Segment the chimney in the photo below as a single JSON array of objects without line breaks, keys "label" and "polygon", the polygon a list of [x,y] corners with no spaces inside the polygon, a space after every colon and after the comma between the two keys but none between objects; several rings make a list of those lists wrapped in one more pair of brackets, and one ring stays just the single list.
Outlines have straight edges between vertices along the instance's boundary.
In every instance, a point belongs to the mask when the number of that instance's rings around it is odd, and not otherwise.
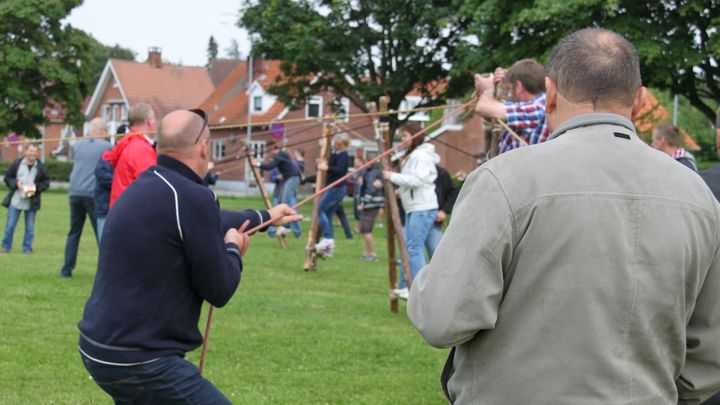
[{"label": "chimney", "polygon": [[148,50],[148,56],[147,63],[156,68],[161,68],[162,66],[162,61],[161,48],[159,47],[150,47]]},{"label": "chimney", "polygon": [[253,67],[253,80],[254,80],[260,76],[265,73],[265,64],[263,58],[260,56],[253,56],[252,58],[253,64],[252,69]]}]

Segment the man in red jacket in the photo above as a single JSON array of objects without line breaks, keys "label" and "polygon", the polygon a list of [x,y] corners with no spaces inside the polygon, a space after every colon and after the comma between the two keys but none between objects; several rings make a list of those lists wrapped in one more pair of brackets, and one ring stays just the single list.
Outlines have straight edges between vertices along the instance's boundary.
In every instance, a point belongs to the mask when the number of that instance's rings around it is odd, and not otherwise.
[{"label": "man in red jacket", "polygon": [[114,148],[103,156],[103,159],[109,160],[114,168],[114,175],[111,189],[110,208],[123,191],[145,170],[156,163],[157,157],[154,147],[154,137],[157,124],[155,114],[151,106],[145,103],[138,103],[133,106],[128,115],[130,132],[118,142]]}]

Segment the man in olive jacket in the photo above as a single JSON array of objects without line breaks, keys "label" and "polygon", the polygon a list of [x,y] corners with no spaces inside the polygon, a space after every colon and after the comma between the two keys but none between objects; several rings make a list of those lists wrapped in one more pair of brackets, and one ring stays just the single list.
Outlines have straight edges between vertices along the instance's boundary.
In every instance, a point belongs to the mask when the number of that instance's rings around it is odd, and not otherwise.
[{"label": "man in olive jacket", "polygon": [[410,290],[408,311],[411,321],[432,346],[452,349],[443,374],[443,387],[449,401],[458,404],[699,404],[720,388],[720,206],[700,177],[639,140],[631,120],[639,109],[645,91],[641,84],[638,57],[632,45],[619,35],[603,29],[585,29],[564,38],[552,52],[547,67],[547,114],[552,134],[548,142],[499,155],[472,173],[464,184],[448,228],[429,266],[422,271]]},{"label": "man in olive jacket", "polygon": [[7,253],[11,250],[15,228],[22,212],[24,213],[25,221],[25,230],[22,248],[23,253],[33,253],[32,245],[34,237],[34,225],[37,211],[41,208],[41,193],[49,188],[50,180],[46,166],[38,158],[38,147],[33,144],[28,144],[25,149],[23,157],[15,160],[8,168],[4,177],[4,181],[10,191],[1,203],[8,209],[6,225],[2,242],[2,253]]}]

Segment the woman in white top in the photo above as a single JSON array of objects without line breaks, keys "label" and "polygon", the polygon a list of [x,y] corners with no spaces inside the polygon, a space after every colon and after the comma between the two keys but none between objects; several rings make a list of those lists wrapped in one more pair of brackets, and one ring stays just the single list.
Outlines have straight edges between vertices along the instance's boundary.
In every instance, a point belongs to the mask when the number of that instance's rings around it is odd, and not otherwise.
[{"label": "woman in white top", "polygon": [[[399,129],[403,142],[409,142],[400,174],[389,170],[384,172],[384,177],[399,187],[402,206],[406,212],[405,221],[405,234],[412,276],[414,280],[418,273],[426,264],[423,246],[435,219],[438,207],[434,181],[437,176],[436,164],[441,160],[435,152],[432,144],[424,143],[424,134],[410,140],[411,136],[421,129],[409,123]],[[408,293],[406,280],[402,271],[400,283],[395,293],[401,298],[406,298]]]}]

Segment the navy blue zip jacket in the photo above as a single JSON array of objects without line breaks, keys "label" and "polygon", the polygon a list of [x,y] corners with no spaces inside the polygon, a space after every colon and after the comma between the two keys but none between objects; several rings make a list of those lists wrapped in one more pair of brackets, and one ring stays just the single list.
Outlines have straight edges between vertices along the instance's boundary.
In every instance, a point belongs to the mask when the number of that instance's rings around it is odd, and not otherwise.
[{"label": "navy blue zip jacket", "polygon": [[200,346],[202,339],[198,326],[202,303],[206,301],[218,307],[225,305],[234,293],[239,283],[242,265],[237,245],[224,242],[225,229],[239,226],[246,219],[251,220],[250,228],[270,218],[266,211],[221,212],[214,194],[190,168],[170,157],[158,156],[158,164],[143,172],[119,198],[109,212],[100,248],[97,272],[92,292],[79,325],[80,335],[79,347],[84,355],[98,362],[115,365],[137,364],[168,355],[181,355]]},{"label": "navy blue zip jacket", "polygon": [[[328,176],[327,185],[335,181],[344,176],[348,173],[349,163],[349,159],[347,151],[340,151],[342,152],[333,153],[330,155],[328,163]],[[348,180],[345,180],[334,187],[339,187],[346,186]]]},{"label": "navy blue zip jacket", "polygon": [[300,176],[300,168],[297,162],[293,161],[288,153],[284,151],[279,151],[275,156],[272,161],[267,164],[263,163],[259,166],[262,170],[267,171],[277,168],[282,176],[284,181],[294,176]]}]

